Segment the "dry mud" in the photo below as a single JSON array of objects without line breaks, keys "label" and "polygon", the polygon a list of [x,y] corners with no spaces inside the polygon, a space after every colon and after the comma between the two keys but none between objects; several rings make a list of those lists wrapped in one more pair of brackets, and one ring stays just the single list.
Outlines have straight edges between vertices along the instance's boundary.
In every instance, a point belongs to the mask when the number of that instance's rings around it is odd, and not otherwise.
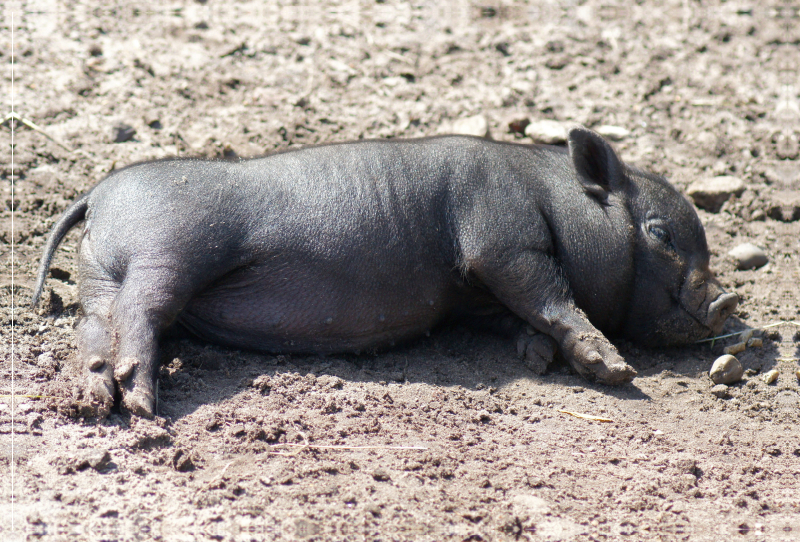
[{"label": "dry mud", "polygon": [[[277,357],[211,347],[184,337],[165,343],[157,420],[147,421],[116,412],[100,424],[73,418],[70,404],[76,321],[76,231],[67,238],[54,263],[42,311],[26,308],[45,235],[68,203],[114,168],[139,160],[175,155],[246,156],[307,144],[365,138],[414,137],[440,133],[457,120],[483,114],[494,139],[526,141],[508,123],[526,118],[621,126],[631,133],[615,144],[624,160],[666,175],[683,191],[694,180],[728,174],[742,179],[747,189],[713,213],[701,210],[719,280],[743,299],[726,332],[798,320],[798,225],[800,198],[798,69],[800,37],[797,6],[786,3],[643,2],[624,8],[600,1],[531,3],[496,1],[239,3],[195,2],[148,4],[11,0],[2,11],[3,117],[12,110],[11,52],[13,44],[13,110],[28,123],[7,119],[0,129],[3,202],[0,247],[0,313],[3,356],[0,362],[0,539],[10,540],[800,540],[800,464],[797,326],[788,322],[763,333],[763,346],[740,353],[746,376],[721,399],[710,393],[709,366],[731,340],[676,349],[644,350],[620,343],[621,353],[640,373],[631,385],[615,388],[589,384],[560,365],[543,377],[530,374],[507,341],[454,326],[394,351],[366,356]],[[738,271],[726,252],[744,241],[764,247],[771,261],[757,270]],[[136,130],[132,140],[114,144],[112,129],[120,121]],[[564,410],[610,419],[604,422],[573,417]],[[775,368],[779,378],[769,385],[761,377]]]}]

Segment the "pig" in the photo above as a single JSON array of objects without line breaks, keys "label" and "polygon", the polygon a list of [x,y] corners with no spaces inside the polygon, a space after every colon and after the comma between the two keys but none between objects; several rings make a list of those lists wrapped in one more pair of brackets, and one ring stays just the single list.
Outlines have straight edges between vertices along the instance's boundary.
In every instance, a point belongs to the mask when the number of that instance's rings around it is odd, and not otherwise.
[{"label": "pig", "polygon": [[709,253],[702,225],[692,205],[664,179],[624,164],[603,137],[579,125],[569,130],[567,146],[525,145],[465,136],[445,136],[407,140],[361,141],[308,147],[241,161],[169,159],[139,163],[114,172],[72,204],[54,226],[45,247],[31,302],[38,302],[54,251],[70,228],[84,221],[77,268],[82,317],[77,327],[78,360],[82,374],[77,400],[82,415],[105,417],[118,399],[130,414],[153,417],[160,336],[177,323],[201,339],[226,346],[272,353],[337,353],[380,349],[420,336],[447,318],[463,318],[514,337],[519,355],[538,373],[543,373],[557,351],[583,377],[610,385],[630,382],[636,374],[606,336],[649,346],[686,344],[718,333],[739,302],[735,294],[725,292],[709,270]]}]

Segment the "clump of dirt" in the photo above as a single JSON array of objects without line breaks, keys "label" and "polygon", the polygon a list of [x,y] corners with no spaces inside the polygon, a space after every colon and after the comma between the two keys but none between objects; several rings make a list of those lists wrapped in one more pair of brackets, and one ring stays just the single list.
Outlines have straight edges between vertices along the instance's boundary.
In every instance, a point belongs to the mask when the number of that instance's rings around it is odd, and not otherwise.
[{"label": "clump of dirt", "polygon": [[[800,183],[796,49],[798,30],[787,4],[739,9],[731,5],[671,3],[621,8],[590,0],[580,5],[446,2],[302,5],[186,3],[154,11],[90,1],[73,10],[16,12],[14,23],[14,116],[1,127],[2,148],[9,150],[14,126],[14,167],[9,152],[0,155],[4,194],[0,288],[4,356],[0,369],[0,528],[7,538],[71,539],[564,540],[791,538],[800,532],[798,482],[798,234]],[[148,421],[116,412],[100,423],[74,418],[71,404],[77,309],[76,230],[58,251],[40,310],[26,308],[46,232],[70,202],[112,170],[135,161],[177,155],[242,157],[300,145],[365,138],[414,137],[473,126],[500,140],[525,141],[528,124],[544,119],[605,128],[624,160],[667,176],[683,191],[696,180],[728,175],[744,182],[714,212],[699,209],[720,281],[742,298],[737,314],[727,323],[727,333],[766,326],[761,345],[737,354],[746,372],[743,380],[713,394],[707,371],[735,336],[710,344],[656,351],[620,344],[620,352],[640,373],[630,386],[612,388],[588,383],[559,365],[543,376],[532,375],[505,340],[454,326],[392,352],[364,356],[278,357],[211,347],[180,336],[165,342],[157,419]],[[727,252],[746,241],[766,251],[768,264],[740,272]],[[761,375],[775,368],[779,378],[768,384]],[[11,71],[1,75],[11,89]]]}]

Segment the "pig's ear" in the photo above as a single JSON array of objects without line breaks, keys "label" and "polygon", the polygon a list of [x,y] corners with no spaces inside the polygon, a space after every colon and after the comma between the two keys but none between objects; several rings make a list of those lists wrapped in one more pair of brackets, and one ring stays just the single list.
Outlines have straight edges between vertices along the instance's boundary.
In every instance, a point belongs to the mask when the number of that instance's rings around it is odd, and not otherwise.
[{"label": "pig's ear", "polygon": [[583,127],[575,127],[570,130],[568,136],[568,143],[569,153],[579,179],[587,192],[603,203],[607,201],[608,193],[621,188],[620,184],[624,182],[623,167],[611,146],[598,134]]}]

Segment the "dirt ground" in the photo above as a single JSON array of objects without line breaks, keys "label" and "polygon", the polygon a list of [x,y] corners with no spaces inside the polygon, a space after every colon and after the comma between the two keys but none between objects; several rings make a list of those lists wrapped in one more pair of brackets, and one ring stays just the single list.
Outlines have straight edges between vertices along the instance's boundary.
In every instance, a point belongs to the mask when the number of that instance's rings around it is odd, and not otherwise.
[{"label": "dirt ground", "polygon": [[[790,3],[664,1],[621,8],[610,2],[380,1],[226,3],[214,1],[151,4],[12,0],[4,3],[0,30],[4,118],[12,109],[12,43],[14,52],[13,110],[29,124],[8,121],[0,128],[3,199],[0,257],[0,313],[3,356],[0,362],[0,540],[800,540],[800,464],[797,325],[777,324],[763,332],[763,346],[741,353],[746,376],[722,398],[712,395],[708,369],[732,339],[675,349],[646,350],[619,343],[620,352],[640,373],[631,385],[615,388],[590,384],[560,365],[541,378],[530,373],[507,340],[458,327],[441,329],[414,343],[379,355],[312,357],[269,356],[209,346],[182,336],[165,343],[157,419],[150,421],[116,412],[100,424],[75,418],[71,405],[77,307],[76,262],[77,229],[69,235],[55,259],[41,311],[26,307],[45,236],[66,205],[112,170],[138,160],[170,156],[247,156],[313,143],[432,135],[452,128],[453,122],[482,114],[495,140],[531,141],[510,128],[512,121],[548,119],[624,127],[630,134],[614,144],[624,160],[665,175],[683,190],[696,179],[732,174],[747,186],[715,213],[700,210],[718,277],[742,299],[726,333],[798,320],[798,222],[800,218],[800,53],[800,14]],[[766,250],[770,263],[756,270],[738,271],[726,252],[748,240]],[[117,122],[136,130],[131,140],[114,143]],[[606,418],[609,423],[574,417],[562,410]],[[762,376],[774,368],[779,378],[768,385]]]}]

